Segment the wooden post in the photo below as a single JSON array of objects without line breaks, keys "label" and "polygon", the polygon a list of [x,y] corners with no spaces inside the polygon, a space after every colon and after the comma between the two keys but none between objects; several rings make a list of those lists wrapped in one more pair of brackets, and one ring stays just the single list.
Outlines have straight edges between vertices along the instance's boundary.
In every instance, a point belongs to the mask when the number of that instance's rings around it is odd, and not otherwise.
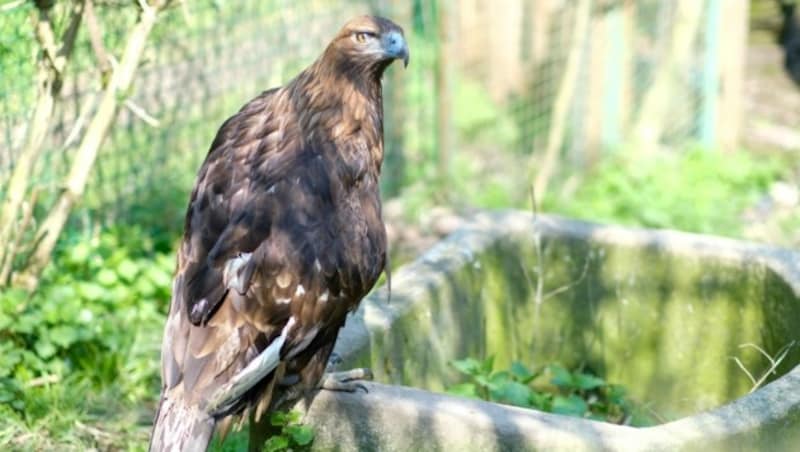
[{"label": "wooden post", "polygon": [[720,33],[722,37],[719,49],[720,57],[719,93],[716,118],[717,124],[717,142],[721,149],[725,151],[735,150],[738,145],[742,119],[743,103],[743,91],[747,45],[750,0],[726,0],[722,11]]}]

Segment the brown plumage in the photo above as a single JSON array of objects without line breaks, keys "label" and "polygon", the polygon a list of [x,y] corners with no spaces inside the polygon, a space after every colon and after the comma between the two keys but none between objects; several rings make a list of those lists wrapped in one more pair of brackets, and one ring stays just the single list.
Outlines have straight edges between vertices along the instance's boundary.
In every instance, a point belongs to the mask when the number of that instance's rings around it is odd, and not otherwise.
[{"label": "brown plumage", "polygon": [[[178,254],[171,305],[162,346],[162,394],[151,441],[151,450],[205,450],[217,423],[234,415],[268,411],[291,394],[315,387],[321,378],[338,333],[347,316],[374,285],[386,263],[386,237],[381,215],[378,181],[383,157],[383,137],[381,75],[394,59],[409,60],[402,29],[386,19],[364,15],[347,23],[315,62],[286,85],[260,94],[222,125],[199,172],[187,211],[184,236]],[[204,411],[210,396],[279,338],[285,341],[280,349],[280,365],[238,400],[214,414]]]}]

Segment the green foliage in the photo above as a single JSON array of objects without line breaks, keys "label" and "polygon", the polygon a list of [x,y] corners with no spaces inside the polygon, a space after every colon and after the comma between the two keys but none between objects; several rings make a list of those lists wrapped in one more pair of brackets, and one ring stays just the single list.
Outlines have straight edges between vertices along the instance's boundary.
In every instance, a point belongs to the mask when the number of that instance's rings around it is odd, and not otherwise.
[{"label": "green foliage", "polygon": [[615,423],[624,423],[637,426],[653,425],[653,421],[642,415],[633,403],[626,396],[625,388],[619,385],[611,384],[591,373],[579,370],[569,370],[557,364],[552,364],[535,371],[530,369],[520,362],[514,362],[509,369],[494,371],[494,358],[491,356],[482,361],[470,358],[452,362],[453,367],[467,377],[467,381],[450,387],[447,392],[454,395],[472,398],[478,398],[495,402],[536,409],[553,413]]},{"label": "green foliage", "polygon": [[301,414],[295,410],[289,412],[277,412],[271,413],[270,422],[272,426],[280,429],[280,434],[270,437],[265,444],[263,450],[265,452],[296,451],[309,450],[311,444],[314,438],[314,433],[310,426],[301,424]]},{"label": "green foliage", "polygon": [[543,206],[545,210],[587,219],[658,228],[673,228],[687,231],[735,236],[741,234],[741,213],[766,192],[771,182],[779,178],[783,169],[779,160],[745,152],[725,153],[697,149],[682,153],[660,153],[637,159],[634,154],[621,152],[603,162],[585,177],[584,182],[573,195],[547,198]]},{"label": "green foliage", "polygon": [[[33,297],[14,289],[0,293],[0,409],[29,429],[52,417],[53,406],[59,406],[62,415],[73,422],[65,412],[84,419],[89,401],[111,395],[117,404],[138,404],[157,395],[157,369],[159,339],[170,292],[174,259],[170,250],[155,246],[157,242],[137,228],[121,227],[86,236],[66,237],[56,254],[53,264],[46,270],[38,292]],[[60,423],[48,421],[45,428],[57,429]]]}]

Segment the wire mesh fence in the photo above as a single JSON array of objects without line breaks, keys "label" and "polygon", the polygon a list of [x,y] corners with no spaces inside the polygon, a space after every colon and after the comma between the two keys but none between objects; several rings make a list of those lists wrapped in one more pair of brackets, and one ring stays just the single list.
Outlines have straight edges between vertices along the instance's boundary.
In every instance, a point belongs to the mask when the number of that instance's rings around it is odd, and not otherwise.
[{"label": "wire mesh fence", "polygon": [[[712,148],[735,142],[737,114],[737,75],[741,70],[741,57],[725,34],[734,8],[722,8],[719,0],[532,0],[288,1],[205,0],[185,2],[167,12],[154,31],[143,66],[96,163],[76,221],[88,224],[129,221],[133,206],[143,206],[158,217],[179,218],[192,179],[220,123],[261,90],[284,83],[316,57],[342,24],[354,14],[372,12],[391,17],[405,27],[411,51],[410,68],[392,67],[385,77],[387,158],[384,169],[384,194],[420,201],[449,193],[448,200],[465,205],[491,206],[519,204],[528,198],[530,185],[547,164],[556,176],[586,169],[605,154],[629,147],[665,147],[677,149],[695,142]],[[0,107],[0,187],[7,180],[22,143],[35,91],[34,42],[23,12],[2,16]],[[70,163],[76,140],[100,88],[89,40],[82,37],[70,74],[36,179],[29,181],[45,205],[58,190]],[[117,49],[132,16],[117,13],[116,3],[97,2],[108,49]]]}]

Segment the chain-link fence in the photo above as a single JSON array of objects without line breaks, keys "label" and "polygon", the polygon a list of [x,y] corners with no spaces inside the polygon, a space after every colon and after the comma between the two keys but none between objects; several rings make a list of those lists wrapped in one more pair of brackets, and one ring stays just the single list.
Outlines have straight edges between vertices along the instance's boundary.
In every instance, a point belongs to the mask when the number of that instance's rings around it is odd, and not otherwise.
[{"label": "chain-link fence", "polygon": [[[78,216],[91,223],[125,221],[136,204],[167,219],[180,217],[195,173],[220,123],[261,90],[283,83],[312,61],[349,16],[370,11],[391,17],[405,27],[411,50],[411,64],[406,72],[397,64],[385,75],[387,161],[384,170],[384,194],[418,201],[442,196],[461,205],[515,205],[527,199],[530,185],[546,167],[552,181],[589,166],[607,152],[631,147],[681,147],[692,142],[714,147],[735,144],[742,51],[735,46],[746,37],[728,35],[737,23],[746,23],[746,1],[696,0],[467,0],[351,1],[315,0],[285,1],[208,0],[179,3],[158,24],[133,90],[100,154]],[[100,90],[87,38],[82,40],[50,135],[37,180],[31,180],[43,203],[60,188],[89,106]],[[16,33],[15,52],[24,57],[14,62],[6,51],[0,76],[0,186],[7,179],[24,136],[35,89],[32,34],[28,22],[15,21],[4,17],[0,34]],[[114,49],[127,27],[126,16],[114,14],[119,5],[97,2],[109,49]]]}]

